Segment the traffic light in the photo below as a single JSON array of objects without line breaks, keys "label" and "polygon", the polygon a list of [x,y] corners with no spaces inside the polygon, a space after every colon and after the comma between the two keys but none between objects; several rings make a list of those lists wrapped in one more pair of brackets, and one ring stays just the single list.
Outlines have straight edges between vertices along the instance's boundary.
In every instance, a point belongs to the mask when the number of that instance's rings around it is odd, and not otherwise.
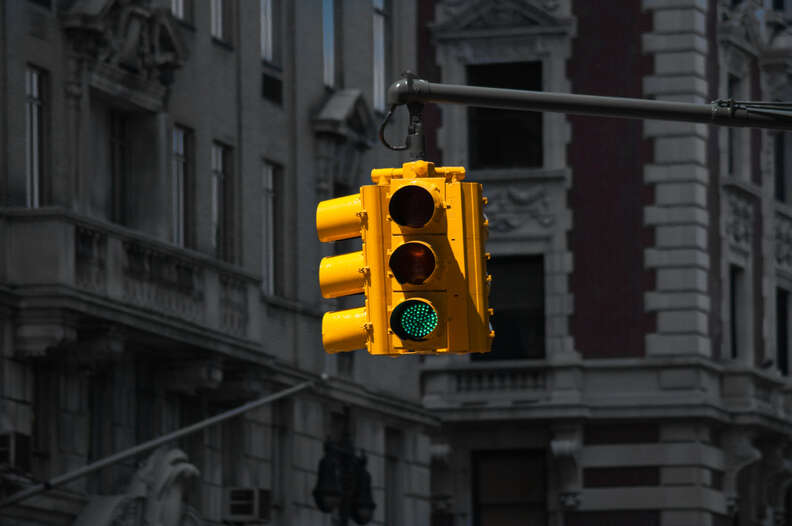
[{"label": "traffic light", "polygon": [[322,242],[362,236],[362,251],[325,258],[320,265],[320,287],[325,298],[364,292],[366,299],[364,307],[326,313],[322,325],[323,344],[329,353],[366,347],[371,354],[448,353],[489,352],[494,334],[490,328],[488,300],[490,279],[486,272],[486,256],[484,249],[488,226],[481,210],[485,202],[479,184],[462,182],[465,175],[463,167],[437,167],[425,161],[414,161],[397,168],[372,170],[373,185],[361,187],[360,194],[324,201],[317,207],[317,231]]}]

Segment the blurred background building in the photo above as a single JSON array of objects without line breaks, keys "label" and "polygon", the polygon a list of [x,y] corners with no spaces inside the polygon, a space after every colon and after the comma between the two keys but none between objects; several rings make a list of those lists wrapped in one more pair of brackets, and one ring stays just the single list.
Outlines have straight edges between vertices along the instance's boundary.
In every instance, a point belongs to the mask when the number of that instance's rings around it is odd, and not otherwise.
[{"label": "blurred background building", "polygon": [[[652,526],[792,524],[789,496],[791,427],[789,315],[792,282],[789,135],[767,131],[717,128],[694,124],[509,112],[447,105],[432,114],[435,131],[430,158],[467,166],[469,178],[483,183],[489,203],[492,292],[496,337],[491,355],[427,359],[422,375],[422,402],[444,423],[433,439],[432,478],[436,524]],[[658,0],[599,2],[555,0],[481,2],[438,0],[422,3],[420,71],[430,81],[703,103],[723,97],[744,100],[790,100],[790,3],[782,0]]]},{"label": "blurred background building", "polygon": [[[299,394],[176,443],[201,475],[189,478],[188,511],[178,524],[256,523],[255,503],[267,507],[273,524],[331,524],[312,499],[324,439],[350,436],[355,448],[366,451],[376,510],[372,524],[423,524],[429,518],[429,428],[438,422],[421,407],[416,360],[387,360],[387,366],[363,353],[328,356],[321,348],[318,258],[329,253],[316,239],[314,216],[316,202],[367,184],[371,167],[400,164],[400,160],[373,142],[384,110],[384,88],[398,71],[416,63],[416,5],[411,2],[242,0],[16,0],[0,2],[0,254],[0,348],[0,464],[3,495],[246,402],[327,372],[337,379],[320,389]],[[127,495],[147,473],[131,460],[0,511],[2,525],[111,524],[80,515],[102,495]],[[248,509],[229,506],[228,488],[244,488]],[[142,494],[155,502],[164,490],[153,485]],[[182,472],[167,467],[160,482]]]},{"label": "blurred background building", "polygon": [[[187,458],[156,455],[112,467],[0,512],[2,525],[85,524],[111,495],[138,495],[157,505],[151,472],[184,476],[188,509],[173,524],[257,523],[230,506],[228,491],[237,487],[277,525],[331,524],[312,498],[323,440],[348,438],[367,454],[376,510],[372,524],[454,526],[655,526],[792,524],[790,441],[792,426],[789,325],[792,282],[792,187],[788,167],[788,134],[687,124],[427,106],[428,161],[468,167],[468,179],[482,182],[488,195],[496,338],[491,355],[386,359],[360,352],[329,356],[320,348],[320,315],[333,304],[320,301],[316,275],[320,256],[349,251],[354,241],[322,248],[313,230],[316,201],[356,191],[372,169],[404,162],[374,140],[385,109],[384,88],[408,67],[430,81],[707,103],[716,98],[791,100],[792,6],[783,0],[492,0],[16,0],[0,2],[0,343],[0,492],[6,494],[327,371],[334,381],[176,443]],[[398,143],[406,124],[401,110],[388,134]]]}]

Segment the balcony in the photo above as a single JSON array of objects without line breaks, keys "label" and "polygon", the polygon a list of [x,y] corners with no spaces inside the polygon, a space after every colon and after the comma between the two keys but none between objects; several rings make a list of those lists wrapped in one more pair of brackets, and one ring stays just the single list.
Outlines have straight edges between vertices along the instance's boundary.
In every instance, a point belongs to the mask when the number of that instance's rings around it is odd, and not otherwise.
[{"label": "balcony", "polygon": [[524,418],[641,418],[678,416],[694,418],[733,419],[749,424],[786,422],[792,425],[792,383],[776,373],[729,362],[717,362],[701,357],[661,357],[587,360],[573,359],[565,361],[543,360],[512,360],[481,362],[470,362],[461,357],[432,357],[427,359],[422,370],[423,403],[426,408],[435,411],[446,421],[467,421]]},{"label": "balcony", "polygon": [[83,331],[88,319],[92,325],[104,323],[130,332],[154,334],[166,338],[176,345],[180,342],[193,346],[256,351],[260,337],[259,308],[260,280],[236,267],[190,250],[185,250],[118,226],[82,217],[61,209],[0,209],[0,237],[6,257],[0,264],[0,280],[17,303],[20,311],[20,322],[17,332],[17,353],[39,355],[48,348],[74,340],[78,331]]}]

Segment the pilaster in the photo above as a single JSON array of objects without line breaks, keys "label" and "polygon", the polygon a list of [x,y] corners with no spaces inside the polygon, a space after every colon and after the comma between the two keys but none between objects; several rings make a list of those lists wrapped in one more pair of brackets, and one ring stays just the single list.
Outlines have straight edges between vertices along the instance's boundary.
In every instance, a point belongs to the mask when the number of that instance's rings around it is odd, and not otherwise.
[{"label": "pilaster", "polygon": [[[644,136],[653,140],[654,158],[652,164],[644,165],[644,182],[654,187],[655,203],[644,207],[644,222],[655,229],[654,246],[644,251],[645,268],[656,270],[655,290],[645,293],[644,309],[657,314],[657,332],[645,335],[647,355],[688,354],[711,355],[709,328],[710,304],[707,298],[707,274],[709,270],[707,190],[709,183],[707,155],[708,127],[701,124],[645,121]],[[653,15],[653,32],[643,35],[643,51],[653,57],[654,73],[644,77],[644,97],[662,100],[702,103],[707,95],[706,64],[709,54],[706,36],[707,2],[702,0],[643,0],[643,8]]]}]

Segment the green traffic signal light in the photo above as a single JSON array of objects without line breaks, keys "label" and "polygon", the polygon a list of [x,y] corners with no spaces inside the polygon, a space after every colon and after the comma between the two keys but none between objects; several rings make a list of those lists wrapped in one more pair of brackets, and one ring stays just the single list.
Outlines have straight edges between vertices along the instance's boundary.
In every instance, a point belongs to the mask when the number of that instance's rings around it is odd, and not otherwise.
[{"label": "green traffic signal light", "polygon": [[410,299],[401,303],[394,308],[391,315],[390,324],[392,329],[398,337],[404,340],[420,341],[434,332],[438,325],[439,319],[437,312],[433,306],[427,301],[418,299]]}]

